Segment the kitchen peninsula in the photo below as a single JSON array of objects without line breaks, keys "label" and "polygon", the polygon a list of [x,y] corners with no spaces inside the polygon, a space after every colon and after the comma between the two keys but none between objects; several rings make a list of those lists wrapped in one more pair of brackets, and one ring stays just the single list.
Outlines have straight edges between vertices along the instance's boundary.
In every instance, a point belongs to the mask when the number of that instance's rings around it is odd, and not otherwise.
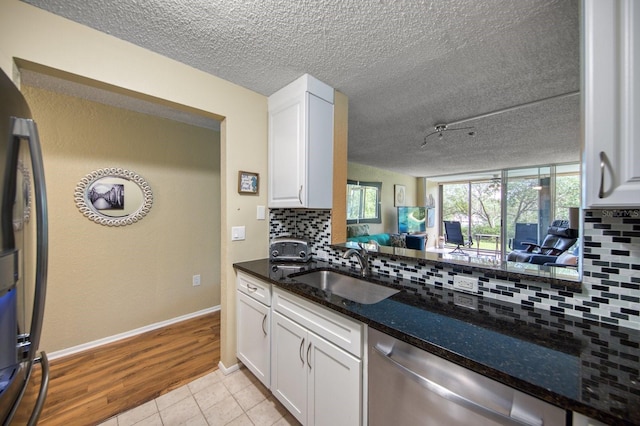
[{"label": "kitchen peninsula", "polygon": [[[567,267],[557,267],[515,262],[502,261],[491,257],[483,257],[454,254],[447,254],[396,247],[377,246],[370,254],[383,257],[415,262],[416,261],[438,266],[457,266],[469,271],[488,274],[496,278],[505,280],[524,279],[534,279],[539,282],[576,289],[580,289],[580,275],[577,268]],[[332,245],[338,250],[359,249],[358,243],[346,242],[348,243]]]},{"label": "kitchen peninsula", "polygon": [[[640,399],[637,382],[640,365],[637,353],[640,345],[640,331],[564,315],[553,310],[545,311],[492,299],[482,298],[413,280],[405,280],[374,273],[369,280],[401,291],[375,304],[360,304],[296,281],[294,274],[318,268],[338,270],[343,273],[356,274],[355,270],[329,262],[312,262],[295,269],[284,269],[266,259],[234,264],[237,270],[365,324],[370,327],[570,412],[576,412],[609,424],[640,424]],[[598,362],[607,358],[608,369],[600,368]],[[458,296],[464,296],[461,304]]]}]

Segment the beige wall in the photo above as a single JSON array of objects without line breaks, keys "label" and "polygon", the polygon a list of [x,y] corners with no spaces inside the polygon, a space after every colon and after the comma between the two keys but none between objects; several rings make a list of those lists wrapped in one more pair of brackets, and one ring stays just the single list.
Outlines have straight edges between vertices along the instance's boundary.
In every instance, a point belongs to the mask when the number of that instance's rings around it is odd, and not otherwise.
[{"label": "beige wall", "polygon": [[381,169],[350,162],[349,161],[348,166],[348,179],[354,180],[378,182],[382,182],[382,202],[381,206],[382,224],[370,224],[370,234],[379,233],[393,233],[398,232],[396,207],[394,207],[394,185],[398,184],[406,186],[406,194],[405,205],[410,206],[418,205],[419,200],[418,189],[418,179],[414,177],[400,174]]},{"label": "beige wall", "polygon": [[[50,251],[47,306],[41,347],[49,351],[56,351],[161,321],[220,305],[220,137],[219,132],[108,106],[23,85],[22,90],[30,106],[41,136],[48,196]],[[74,186],[88,173],[104,167],[119,167],[139,173],[151,186],[154,202],[150,213],[141,221],[125,227],[109,227],[97,224],[84,217],[75,206],[73,195]],[[192,287],[192,274],[201,274],[201,287]]]},{"label": "beige wall", "polygon": [[439,188],[438,183],[424,178],[419,179],[419,191],[420,195],[424,195],[424,199],[418,201],[423,205],[427,205],[427,198],[431,195],[435,203],[433,212],[435,213],[434,223],[434,227],[426,229],[428,237],[426,247],[437,247],[438,239],[438,231],[440,220],[440,209],[438,204],[439,200]]},{"label": "beige wall", "polygon": [[[221,248],[222,362],[226,365],[235,365],[235,274],[232,267],[234,262],[265,257],[268,241],[268,222],[256,220],[256,205],[266,205],[266,191],[262,190],[258,196],[242,196],[237,193],[237,170],[248,170],[266,177],[267,161],[267,104],[266,97],[157,54],[54,15],[16,0],[1,0],[0,5],[0,66],[8,75],[12,74],[16,58],[77,75],[135,92],[218,115],[224,119],[221,129]],[[246,241],[230,243],[230,232],[233,225],[246,225]],[[173,313],[163,312],[150,317],[139,318],[137,323],[152,323],[159,317],[170,319]],[[75,277],[81,282],[91,277]],[[136,323],[122,326],[134,328]]]}]

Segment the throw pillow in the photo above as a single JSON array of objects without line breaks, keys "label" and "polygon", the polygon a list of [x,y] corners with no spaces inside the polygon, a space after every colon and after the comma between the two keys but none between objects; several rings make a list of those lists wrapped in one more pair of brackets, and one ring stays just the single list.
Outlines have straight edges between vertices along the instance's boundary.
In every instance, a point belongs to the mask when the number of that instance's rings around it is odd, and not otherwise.
[{"label": "throw pillow", "polygon": [[406,248],[406,240],[404,235],[400,234],[391,234],[390,236],[390,240],[391,246],[396,247]]},{"label": "throw pillow", "polygon": [[368,236],[369,234],[369,225],[367,224],[359,224],[355,225],[349,225],[348,228],[348,237]]}]

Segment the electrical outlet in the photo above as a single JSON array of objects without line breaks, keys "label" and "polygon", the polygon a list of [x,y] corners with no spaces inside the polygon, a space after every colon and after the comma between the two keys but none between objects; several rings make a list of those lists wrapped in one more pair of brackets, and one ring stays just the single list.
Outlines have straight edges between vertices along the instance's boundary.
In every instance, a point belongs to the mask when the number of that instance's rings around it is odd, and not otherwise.
[{"label": "electrical outlet", "polygon": [[458,293],[454,293],[454,297],[453,300],[455,305],[471,309],[478,310],[478,305],[477,296],[470,295]]},{"label": "electrical outlet", "polygon": [[192,281],[192,285],[195,286],[199,286],[201,283],[201,276],[198,274],[194,275],[193,274]]},{"label": "electrical outlet", "polygon": [[478,283],[477,279],[469,277],[459,275],[455,275],[454,278],[453,289],[468,292],[474,293],[478,293]]}]

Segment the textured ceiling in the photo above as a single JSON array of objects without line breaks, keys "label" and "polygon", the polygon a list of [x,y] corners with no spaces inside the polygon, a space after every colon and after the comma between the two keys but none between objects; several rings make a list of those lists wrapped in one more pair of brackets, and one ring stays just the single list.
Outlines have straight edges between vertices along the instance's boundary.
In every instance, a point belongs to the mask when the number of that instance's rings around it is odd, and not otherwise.
[{"label": "textured ceiling", "polygon": [[579,96],[568,97],[464,123],[458,126],[475,126],[474,138],[461,131],[445,133],[442,139],[430,136],[424,148],[419,148],[435,124],[451,122],[561,94],[580,90],[579,23],[578,0],[365,0],[227,0],[223,1],[201,0],[25,0],[31,4],[141,46],[268,96],[306,72],[329,84],[349,97],[349,160],[417,176],[429,176],[579,160],[580,132]]}]

